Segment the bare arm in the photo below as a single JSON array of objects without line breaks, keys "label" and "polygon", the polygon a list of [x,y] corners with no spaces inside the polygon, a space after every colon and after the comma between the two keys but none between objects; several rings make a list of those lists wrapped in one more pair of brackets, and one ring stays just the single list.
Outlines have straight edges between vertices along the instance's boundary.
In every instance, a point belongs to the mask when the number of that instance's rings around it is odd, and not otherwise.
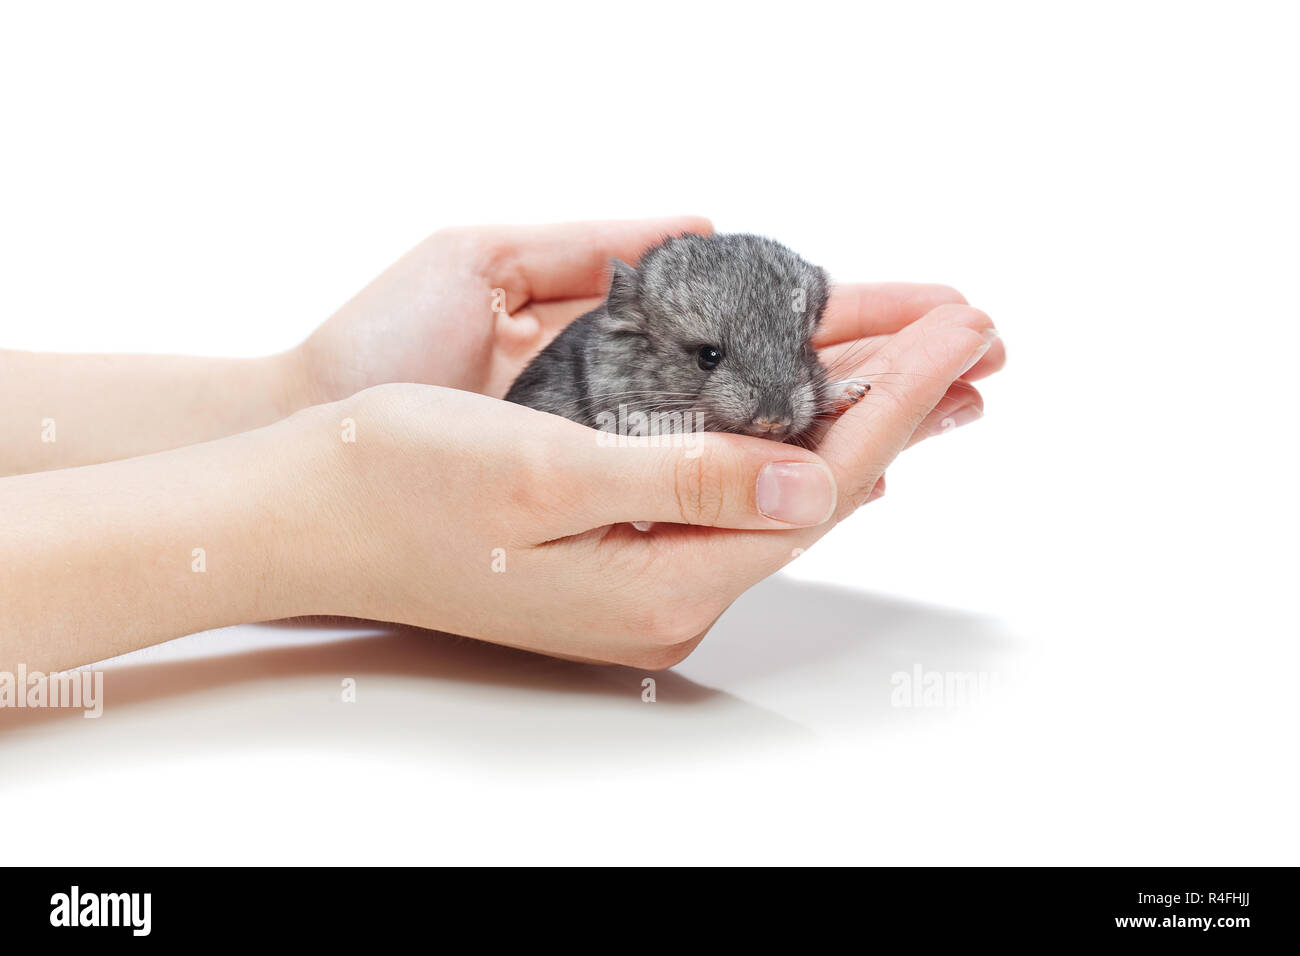
[{"label": "bare arm", "polygon": [[333,430],[321,418],[330,406],[320,406],[268,428],[168,452],[97,465],[0,479],[0,672],[13,671],[16,664],[47,671],[91,662],[192,632],[238,623],[294,615],[312,604],[312,583],[326,549],[318,538],[329,531],[328,509],[311,513],[320,489],[330,487],[325,470]]},{"label": "bare arm", "polygon": [[142,355],[78,355],[0,351],[0,476],[59,469],[142,455],[231,435],[273,423],[313,401],[298,350],[266,358],[232,359]]}]

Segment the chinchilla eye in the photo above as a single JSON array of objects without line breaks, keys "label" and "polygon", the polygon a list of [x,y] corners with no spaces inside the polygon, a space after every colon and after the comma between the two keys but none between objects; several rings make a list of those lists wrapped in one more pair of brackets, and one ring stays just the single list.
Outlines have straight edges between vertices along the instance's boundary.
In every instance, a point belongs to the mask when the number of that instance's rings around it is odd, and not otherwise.
[{"label": "chinchilla eye", "polygon": [[715,347],[711,346],[702,346],[698,352],[698,362],[699,366],[702,370],[709,371],[715,369],[721,361],[723,357],[723,353]]}]

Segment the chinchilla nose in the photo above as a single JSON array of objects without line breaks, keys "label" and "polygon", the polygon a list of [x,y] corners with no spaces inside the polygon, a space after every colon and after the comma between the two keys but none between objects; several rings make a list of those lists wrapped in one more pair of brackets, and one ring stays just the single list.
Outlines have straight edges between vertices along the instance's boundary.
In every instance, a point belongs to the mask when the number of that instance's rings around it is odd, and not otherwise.
[{"label": "chinchilla nose", "polygon": [[751,429],[754,434],[763,437],[779,437],[785,434],[792,422],[789,416],[774,416],[761,414],[753,419],[751,423]]}]

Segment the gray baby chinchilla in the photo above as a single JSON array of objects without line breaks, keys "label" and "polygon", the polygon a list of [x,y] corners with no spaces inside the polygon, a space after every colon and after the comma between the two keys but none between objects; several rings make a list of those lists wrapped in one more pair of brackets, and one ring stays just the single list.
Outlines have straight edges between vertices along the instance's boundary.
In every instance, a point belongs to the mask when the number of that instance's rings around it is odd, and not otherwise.
[{"label": "gray baby chinchilla", "polygon": [[509,389],[506,400],[568,418],[590,427],[611,431],[615,422],[633,422],[631,433],[649,433],[655,421],[685,422],[693,430],[731,432],[802,444],[812,441],[822,423],[864,395],[871,386],[855,379],[832,383],[810,342],[828,304],[829,282],[826,273],[775,241],[748,234],[688,235],[667,239],[646,252],[635,269],[615,258],[608,297],[602,305],[577,319],[536,356]]}]

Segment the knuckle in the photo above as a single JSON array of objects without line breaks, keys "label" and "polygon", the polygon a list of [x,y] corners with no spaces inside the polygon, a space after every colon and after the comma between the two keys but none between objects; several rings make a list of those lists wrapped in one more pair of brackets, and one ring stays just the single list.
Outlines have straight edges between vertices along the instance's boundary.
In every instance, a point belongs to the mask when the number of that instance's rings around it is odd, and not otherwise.
[{"label": "knuckle", "polygon": [[878,479],[885,473],[888,462],[877,459],[867,459],[858,464],[854,479],[847,486],[836,510],[834,521],[842,521],[867,502],[876,486]]},{"label": "knuckle", "polygon": [[699,455],[691,456],[683,454],[675,455],[672,459],[672,486],[678,512],[682,523],[692,525],[707,525],[715,523],[722,514],[725,497],[725,484],[715,453],[705,447]]},{"label": "knuckle", "polygon": [[481,231],[465,226],[452,226],[438,230],[429,236],[427,242],[431,245],[440,249],[474,254],[481,248],[483,239]]},{"label": "knuckle", "polygon": [[949,285],[943,284],[935,285],[934,294],[935,300],[938,305],[968,305],[968,301],[964,295],[957,289]]},{"label": "knuckle", "polygon": [[448,250],[453,250],[468,263],[473,273],[505,283],[513,279],[518,271],[518,245],[505,231],[472,227],[450,227],[434,233],[429,240]]},{"label": "knuckle", "polygon": [[504,235],[479,236],[472,248],[474,260],[483,273],[500,279],[504,282],[518,279],[522,274],[519,264],[519,249],[516,243]]},{"label": "knuckle", "polygon": [[844,504],[837,509],[836,521],[841,521],[845,519],[868,501],[876,484],[876,477],[872,476],[859,482],[855,483]]},{"label": "knuckle", "polygon": [[960,324],[992,324],[988,315],[981,310],[967,304],[950,302],[936,306],[929,314],[935,319],[945,323]]},{"label": "knuckle", "polygon": [[958,317],[964,316],[970,307],[963,304],[949,303],[945,303],[937,306],[931,310],[930,314],[931,318],[938,320],[952,320]]}]

